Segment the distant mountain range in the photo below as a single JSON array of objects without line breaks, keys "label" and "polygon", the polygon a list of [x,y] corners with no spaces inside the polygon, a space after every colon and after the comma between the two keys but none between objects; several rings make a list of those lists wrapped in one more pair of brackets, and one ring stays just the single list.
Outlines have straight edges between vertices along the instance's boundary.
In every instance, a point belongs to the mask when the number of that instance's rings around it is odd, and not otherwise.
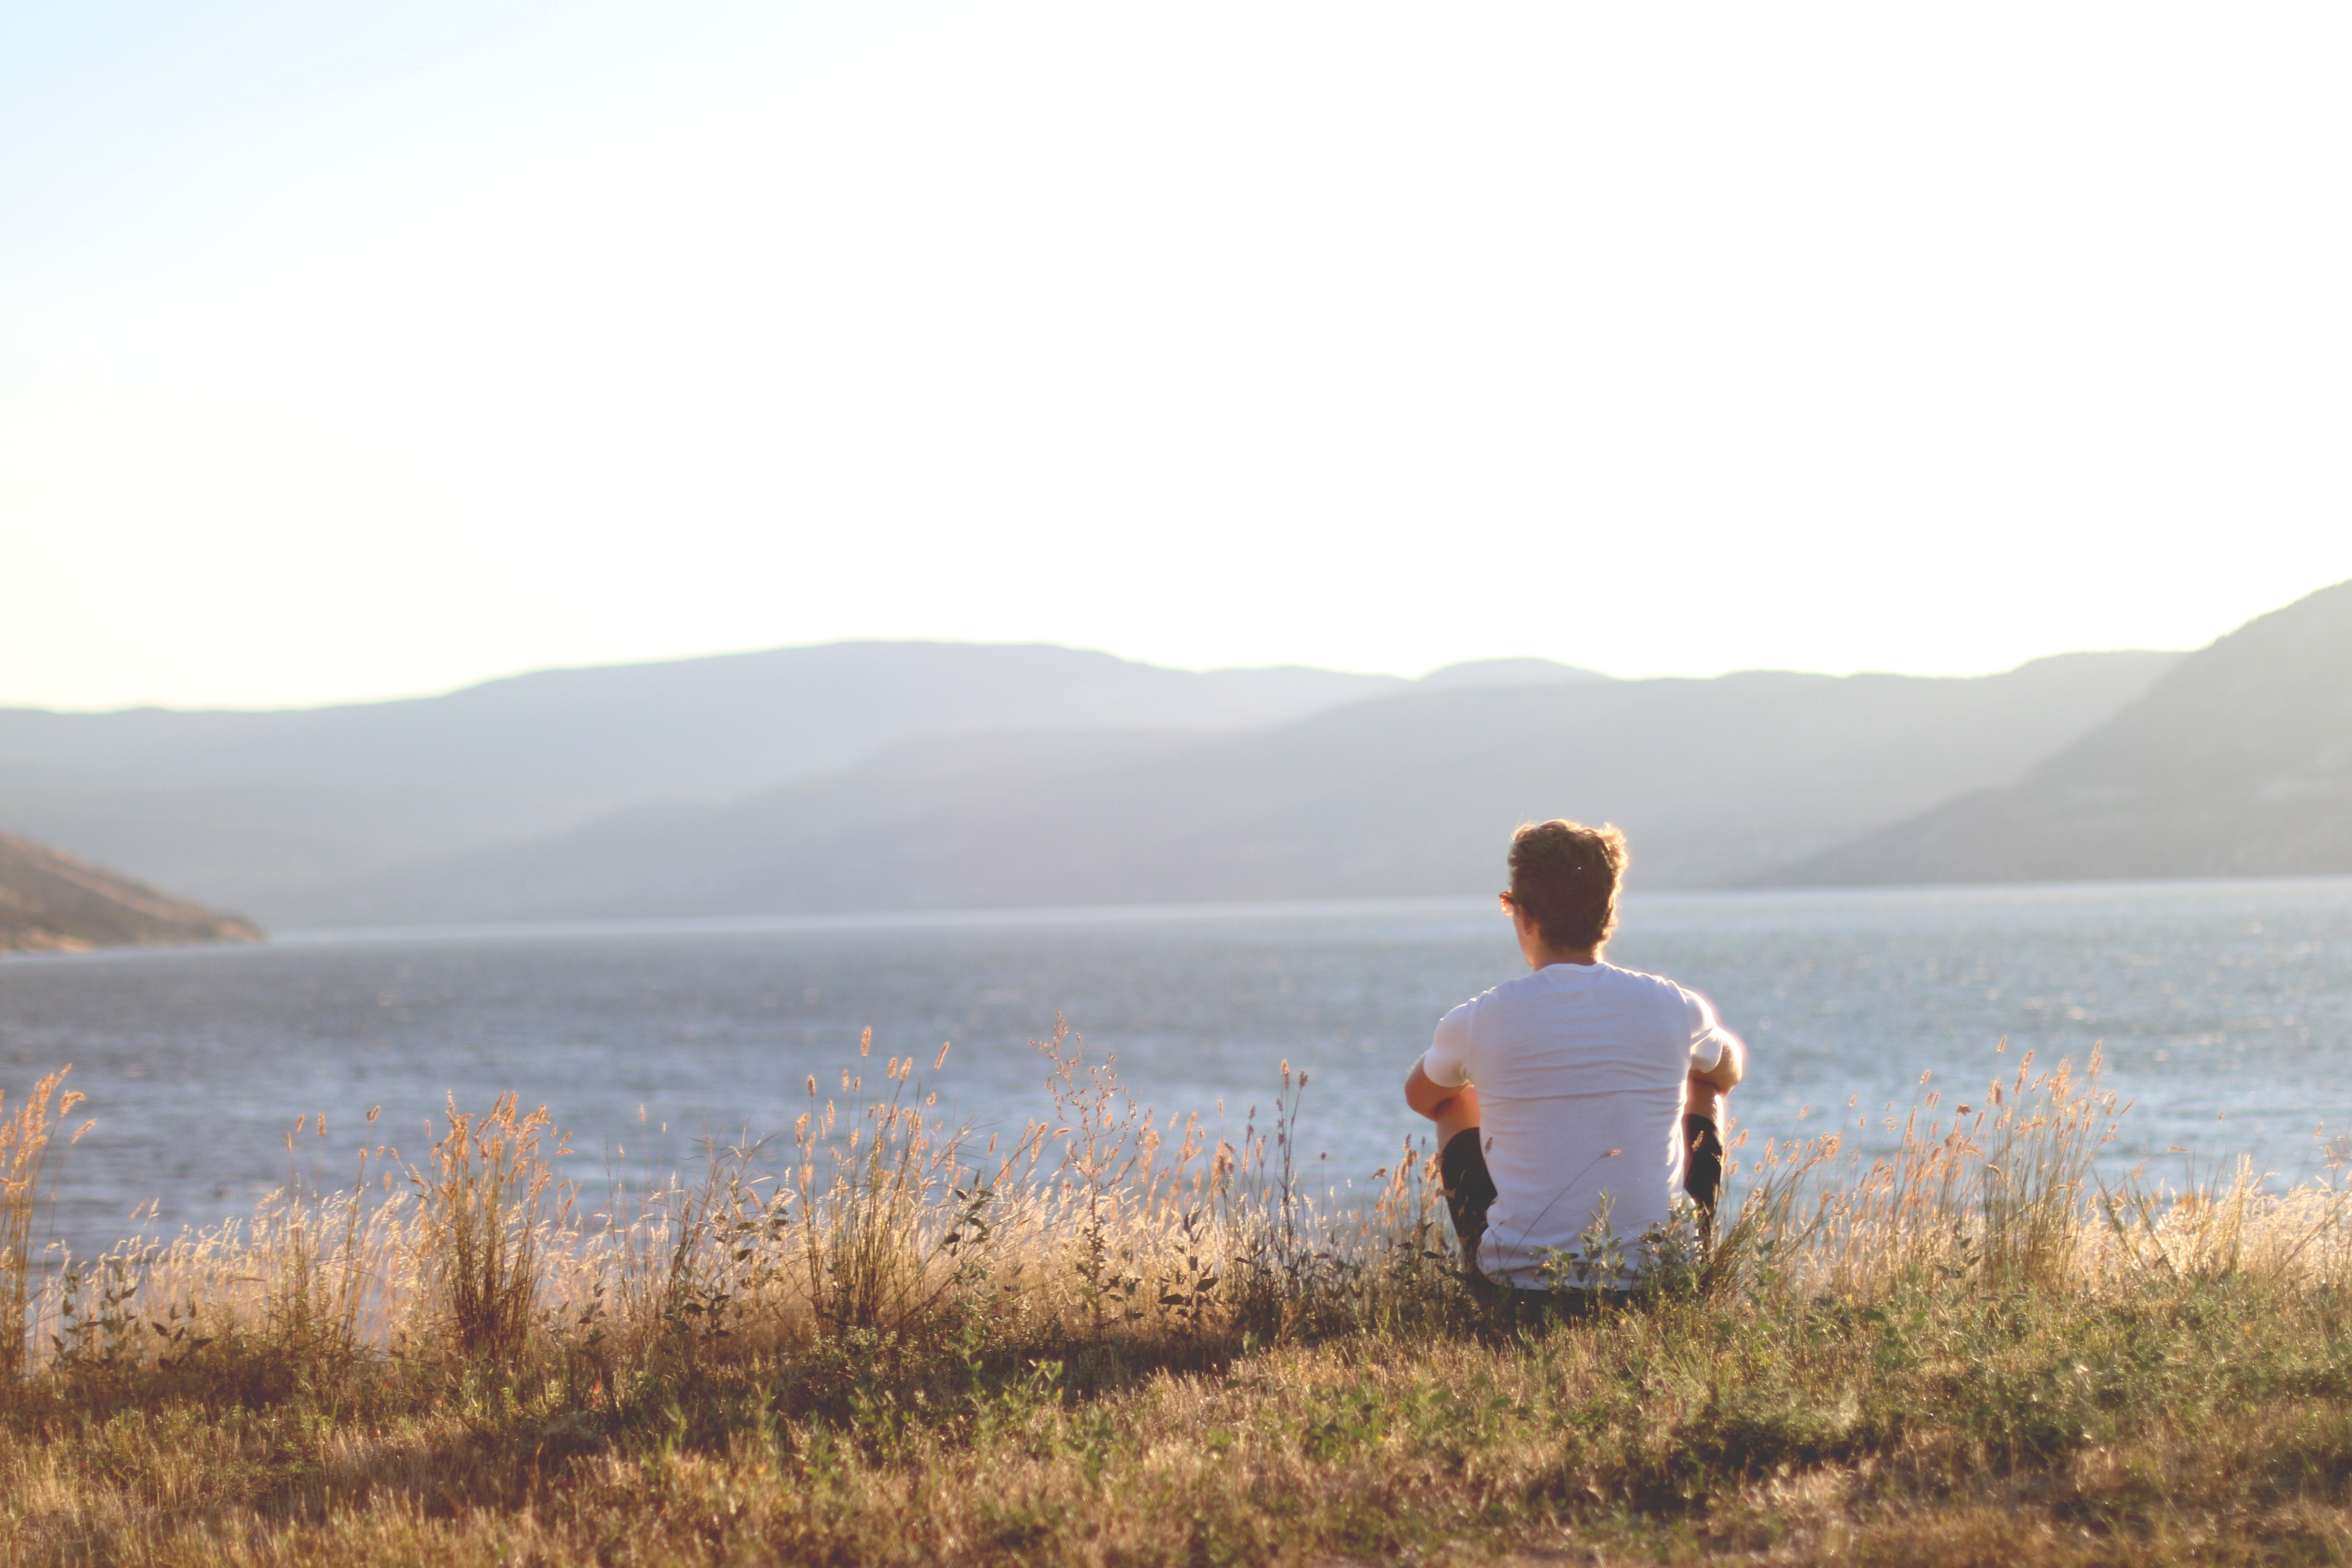
[{"label": "distant mountain range", "polygon": [[289,711],[58,713],[0,710],[0,824],[237,907],[279,910],[301,889],[426,858],[547,836],[617,807],[652,799],[720,800],[850,764],[878,746],[921,732],[1129,724],[1215,732],[1275,723],[1332,704],[1408,688],[1402,679],[1287,668],[1194,674],[1055,647],[848,643],[651,665],[552,671],[494,681],[438,698]]},{"label": "distant mountain range", "polygon": [[138,945],[226,941],[258,941],[262,933],[248,921],[184,902],[112,872],[22,838],[0,833],[0,951],[71,951],[103,945]]},{"label": "distant mountain range", "polygon": [[2097,879],[2352,872],[2352,582],[2345,582],[2261,617],[2177,664],[2141,698],[2004,786],[1970,793],[1811,858],[1783,873],[1781,881],[1844,884]]},{"label": "distant mountain range", "polygon": [[[853,642],[637,666],[549,671],[494,681],[436,698],[287,711],[177,711],[152,709],[93,714],[0,709],[0,824],[225,905],[299,918],[314,890],[429,858],[545,837],[617,808],[652,801],[719,801],[848,767],[882,747],[919,735],[1142,728],[1192,736],[1247,731],[1364,698],[1415,689],[1406,679],[1297,668],[1190,672],[1054,647]],[[1548,660],[1520,659],[1457,665],[1426,679],[1438,687],[1590,681],[1603,678]]]},{"label": "distant mountain range", "polygon": [[2352,870],[2352,583],[2262,618],[2199,653],[2075,653],[1976,679],[1750,673],[1705,679],[1618,680],[1541,660],[1491,660],[1408,680],[1300,668],[1190,673],[1049,647],[858,644],[520,677],[433,699],[290,712],[0,713],[0,824],[280,926],[1463,893],[1499,886],[1503,838],[1517,821],[1562,814],[1625,826],[1640,887],[2027,879]]},{"label": "distant mountain range", "polygon": [[1502,686],[1431,684],[1234,734],[1097,729],[915,737],[878,750],[853,766],[724,803],[653,802],[609,814],[552,837],[430,860],[310,889],[282,920],[355,924],[1460,893],[1498,884],[1503,841],[1520,820],[1569,813],[1627,826],[1643,886],[1706,886],[1747,880],[1966,789],[2004,782],[2137,696],[2176,656],[2122,653],[2065,656],[1982,679],[1754,674],[1705,680],[1582,680]]}]

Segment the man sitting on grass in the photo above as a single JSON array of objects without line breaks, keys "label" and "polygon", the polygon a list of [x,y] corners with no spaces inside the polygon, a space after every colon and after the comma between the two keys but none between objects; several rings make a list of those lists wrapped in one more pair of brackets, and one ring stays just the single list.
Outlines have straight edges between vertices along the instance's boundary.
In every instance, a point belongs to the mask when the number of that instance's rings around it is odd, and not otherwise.
[{"label": "man sitting on grass", "polygon": [[[1685,1184],[1704,1215],[1711,1213],[1721,1170],[1720,1097],[1743,1077],[1745,1047],[1717,1021],[1707,1000],[1666,980],[1606,964],[1600,953],[1613,931],[1626,846],[1618,830],[1559,820],[1520,827],[1509,847],[1510,889],[1500,896],[1531,973],[1465,1002],[1447,1014],[1405,1084],[1408,1105],[1438,1124],[1443,1180],[1467,1267],[1487,1282],[1517,1290],[1618,1289],[1637,1282],[1641,1237],[1669,1223],[1675,1193]],[[1622,1257],[1596,1257],[1603,1235],[1622,1248]]]}]

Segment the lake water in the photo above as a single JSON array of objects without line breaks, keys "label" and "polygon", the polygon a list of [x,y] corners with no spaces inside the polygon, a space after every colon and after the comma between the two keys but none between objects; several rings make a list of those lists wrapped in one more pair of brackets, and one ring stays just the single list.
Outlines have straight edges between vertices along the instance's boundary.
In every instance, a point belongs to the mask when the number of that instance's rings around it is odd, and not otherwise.
[{"label": "lake water", "polygon": [[[831,1086],[870,1025],[876,1058],[955,1047],[937,1087],[961,1115],[1013,1129],[1047,1107],[1041,1060],[1027,1044],[1064,1015],[1148,1105],[1215,1112],[1236,1131],[1252,1106],[1270,1107],[1282,1058],[1309,1071],[1300,1143],[1359,1185],[1423,1124],[1402,1108],[1401,1079],[1447,1005],[1522,971],[1504,916],[1483,900],[1307,906],[719,922],[394,933],[287,934],[268,945],[0,958],[0,1084],[11,1107],[37,1073],[69,1062],[98,1125],[61,1163],[53,1229],[82,1253],[124,1235],[133,1205],[156,1199],[163,1228],[242,1212],[288,1173],[284,1135],[299,1114],[327,1113],[330,1140],[303,1140],[305,1172],[346,1173],[370,1106],[384,1107],[373,1137],[421,1150],[423,1123],[452,1091],[470,1108],[511,1087],[575,1131],[581,1174],[601,1179],[604,1151],[678,1161],[701,1133],[788,1130],[811,1072]],[[1913,1102],[1922,1073],[1966,1099],[2031,1048],[2043,1066],[2105,1042],[2110,1084],[2137,1102],[2111,1154],[2116,1165],[2249,1152],[2287,1180],[2317,1171],[2326,1141],[2352,1124],[2352,879],[1991,889],[1633,896],[1610,958],[1705,991],[1752,1047],[1751,1076],[1731,1107],[1757,1141],[1843,1123],[1865,1147],[1883,1144],[1882,1107]]]}]

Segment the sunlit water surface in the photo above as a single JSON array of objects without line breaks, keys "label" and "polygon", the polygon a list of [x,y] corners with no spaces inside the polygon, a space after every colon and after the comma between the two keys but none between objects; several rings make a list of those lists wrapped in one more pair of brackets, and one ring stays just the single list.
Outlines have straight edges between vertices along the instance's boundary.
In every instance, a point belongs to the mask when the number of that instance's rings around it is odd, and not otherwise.
[{"label": "sunlit water surface", "polygon": [[[1219,1115],[1229,1133],[1271,1105],[1283,1059],[1308,1072],[1299,1137],[1335,1186],[1361,1185],[1421,1124],[1401,1106],[1400,1081],[1446,1006],[1520,971],[1507,922],[1489,900],[282,937],[269,945],[0,959],[0,1083],[11,1107],[36,1073],[68,1062],[98,1124],[59,1165],[52,1231],[84,1254],[127,1233],[131,1209],[153,1199],[163,1230],[241,1212],[288,1175],[284,1136],[299,1115],[327,1115],[326,1143],[306,1131],[294,1158],[308,1177],[344,1173],[362,1136],[421,1152],[425,1121],[452,1091],[469,1109],[510,1088],[575,1131],[575,1174],[600,1188],[610,1159],[630,1173],[686,1163],[699,1137],[789,1130],[812,1073],[834,1088],[870,1025],[876,1058],[954,1049],[935,1087],[959,1117],[1011,1130],[1050,1107],[1033,1039],[1064,1016],[1147,1105]],[[1630,898],[1612,961],[1670,975],[1708,994],[1754,1050],[1750,1080],[1732,1100],[1751,1142],[1842,1125],[1866,1150],[1890,1142],[1889,1121],[1931,1087],[1968,1100],[2031,1049],[2039,1067],[2104,1046],[2108,1083],[2132,1102],[2107,1163],[2158,1174],[2243,1152],[2287,1179],[2315,1173],[2352,1110],[2352,879],[2010,889],[1659,895]]]}]

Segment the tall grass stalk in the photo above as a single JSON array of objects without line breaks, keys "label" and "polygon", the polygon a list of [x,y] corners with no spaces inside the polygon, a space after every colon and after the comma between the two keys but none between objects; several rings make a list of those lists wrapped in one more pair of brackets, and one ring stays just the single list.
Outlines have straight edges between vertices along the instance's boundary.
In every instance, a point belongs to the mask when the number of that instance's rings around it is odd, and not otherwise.
[{"label": "tall grass stalk", "polygon": [[556,1194],[557,1213],[547,1208],[554,1178],[552,1162],[568,1154],[568,1142],[554,1133],[544,1106],[524,1114],[511,1091],[481,1115],[467,1115],[449,1099],[446,1132],[429,1150],[427,1168],[412,1173],[412,1183],[424,1200],[417,1211],[423,1227],[416,1245],[430,1297],[429,1309],[446,1343],[467,1359],[511,1358],[521,1352],[537,1320],[550,1227],[562,1219],[570,1191]]},{"label": "tall grass stalk", "polygon": [[[13,1113],[6,1112],[5,1090],[0,1090],[0,1359],[11,1377],[27,1371],[28,1338],[27,1310],[36,1218],[43,1198],[41,1181],[50,1147],[64,1121],[85,1098],[77,1091],[60,1089],[70,1065],[38,1079]],[[95,1123],[86,1122],[68,1142],[76,1142]]]}]

